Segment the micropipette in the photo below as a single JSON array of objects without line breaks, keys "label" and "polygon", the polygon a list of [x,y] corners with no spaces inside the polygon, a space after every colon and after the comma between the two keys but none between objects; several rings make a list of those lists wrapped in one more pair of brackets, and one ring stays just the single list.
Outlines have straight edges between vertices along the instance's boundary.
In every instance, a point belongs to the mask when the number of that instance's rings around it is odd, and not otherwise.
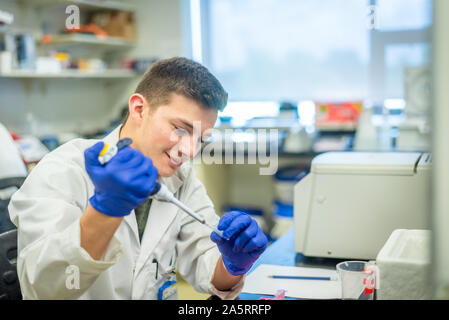
[{"label": "micropipette", "polygon": [[[196,220],[211,229],[215,232],[221,237],[225,239],[222,231],[218,230],[217,228],[206,222],[204,218],[196,213],[175,197],[168,189],[165,185],[160,183],[161,182],[156,182],[156,186],[150,195],[153,199],[169,202],[177,206]],[[129,138],[123,138],[118,141],[116,146],[111,147],[107,144],[105,144],[103,149],[100,153],[98,159],[101,164],[104,165],[112,159],[118,151],[126,146],[130,145],[133,141]]]},{"label": "micropipette", "polygon": [[204,218],[196,213],[175,197],[168,189],[165,185],[158,182],[156,182],[156,186],[155,188],[150,196],[157,200],[162,200],[167,202],[171,202],[173,204],[177,206],[196,220],[204,225],[208,227],[215,232],[221,237],[225,239],[223,235],[223,231],[217,229],[217,228],[206,222]]}]

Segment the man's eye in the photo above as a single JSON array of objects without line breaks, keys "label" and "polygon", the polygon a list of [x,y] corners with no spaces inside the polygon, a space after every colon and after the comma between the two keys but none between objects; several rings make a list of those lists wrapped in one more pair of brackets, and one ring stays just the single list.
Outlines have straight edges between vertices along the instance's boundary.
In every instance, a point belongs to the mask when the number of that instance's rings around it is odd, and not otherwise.
[{"label": "man's eye", "polygon": [[176,127],[175,125],[175,133],[179,136],[188,136],[189,134],[190,133],[186,130],[182,128]]}]

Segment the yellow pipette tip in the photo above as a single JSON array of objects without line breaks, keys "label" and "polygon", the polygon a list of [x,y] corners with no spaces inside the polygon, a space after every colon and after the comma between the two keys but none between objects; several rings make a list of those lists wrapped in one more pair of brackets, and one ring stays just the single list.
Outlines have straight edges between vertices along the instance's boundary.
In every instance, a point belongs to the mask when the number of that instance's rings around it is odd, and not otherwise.
[{"label": "yellow pipette tip", "polygon": [[99,152],[99,156],[101,156],[105,155],[109,148],[109,145],[108,144],[104,144],[104,146],[100,153]]}]

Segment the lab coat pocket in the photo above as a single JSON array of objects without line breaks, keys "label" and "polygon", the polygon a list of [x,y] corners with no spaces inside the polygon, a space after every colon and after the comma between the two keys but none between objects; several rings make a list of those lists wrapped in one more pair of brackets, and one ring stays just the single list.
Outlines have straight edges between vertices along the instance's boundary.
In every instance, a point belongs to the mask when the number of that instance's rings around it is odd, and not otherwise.
[{"label": "lab coat pocket", "polygon": [[177,281],[175,268],[176,264],[176,255],[174,250],[170,251],[161,252],[161,255],[157,255],[151,259],[151,266],[150,264],[151,272],[150,272],[154,277],[154,282],[148,290],[157,295],[157,300],[170,300],[177,299]]}]

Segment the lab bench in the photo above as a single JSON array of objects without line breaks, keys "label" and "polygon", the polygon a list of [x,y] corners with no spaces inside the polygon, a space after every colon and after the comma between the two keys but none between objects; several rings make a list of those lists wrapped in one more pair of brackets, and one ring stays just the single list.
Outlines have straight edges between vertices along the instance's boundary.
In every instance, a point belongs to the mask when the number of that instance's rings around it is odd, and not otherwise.
[{"label": "lab bench", "polygon": [[[259,265],[268,264],[282,266],[294,266],[301,267],[333,269],[335,270],[337,264],[345,260],[325,258],[316,258],[306,257],[300,253],[296,253],[294,249],[294,229],[291,229],[277,240],[270,245],[254,264],[248,273],[249,276]],[[258,300],[261,298],[273,298],[273,296],[267,295],[251,294],[242,292],[238,297],[241,300]]]}]

